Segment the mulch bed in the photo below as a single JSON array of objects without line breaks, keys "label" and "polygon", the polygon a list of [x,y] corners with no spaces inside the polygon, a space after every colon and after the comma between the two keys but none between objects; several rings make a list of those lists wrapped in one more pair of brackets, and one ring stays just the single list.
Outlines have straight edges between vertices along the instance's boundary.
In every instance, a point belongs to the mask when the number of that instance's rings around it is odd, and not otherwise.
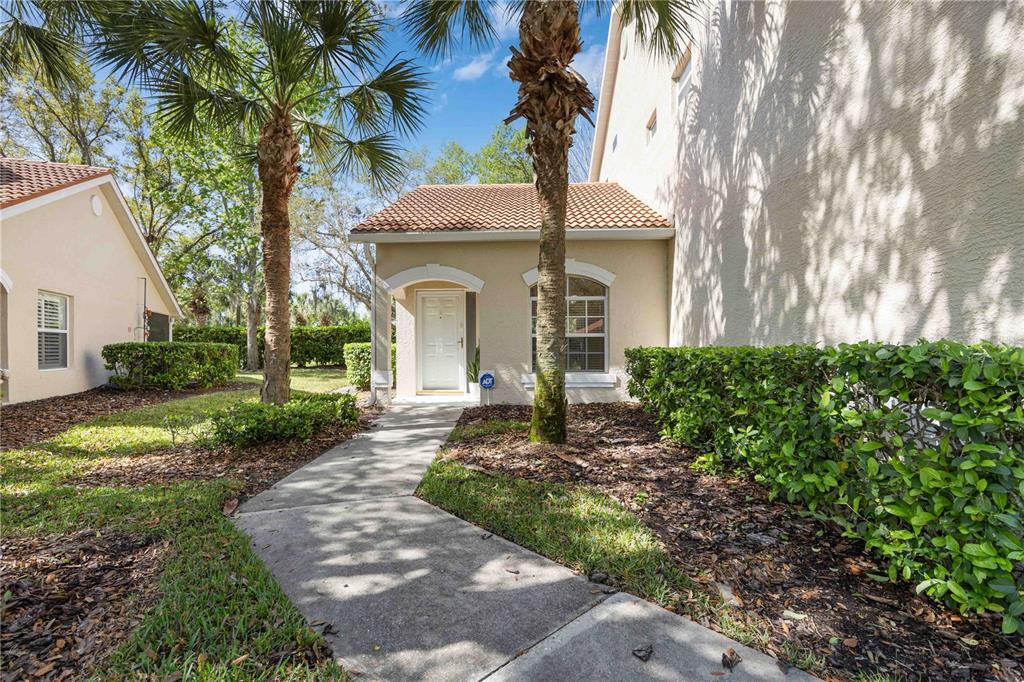
[{"label": "mulch bed", "polygon": [[[694,453],[660,440],[655,423],[638,406],[620,403],[571,406],[569,442],[564,447],[529,443],[525,432],[490,435],[447,446],[446,456],[492,471],[532,480],[587,484],[619,500],[640,517],[658,536],[681,567],[713,593],[734,593],[736,614],[768,631],[768,651],[778,657],[785,643],[812,650],[826,662],[816,673],[833,679],[850,679],[858,672],[886,671],[902,679],[988,679],[1004,681],[1024,679],[1024,638],[1001,635],[998,617],[960,616],[916,595],[912,586],[887,584],[871,578],[886,572],[867,555],[858,541],[843,537],[837,528],[800,514],[800,507],[769,499],[765,488],[748,478],[704,475],[691,470]],[[466,409],[459,422],[464,425],[494,419],[529,420],[529,407],[494,406]]]},{"label": "mulch bed", "polygon": [[106,415],[196,395],[227,390],[240,390],[253,388],[252,384],[235,383],[225,386],[205,389],[167,390],[160,389],[124,391],[104,386],[74,394],[5,406],[0,409],[0,448],[8,449],[45,441],[65,431],[71,426]]},{"label": "mulch bed", "polygon": [[[69,535],[6,539],[0,545],[1,593],[9,592],[0,615],[2,621],[0,682],[19,679],[65,680],[82,678],[130,635],[155,597],[161,557],[168,547],[167,542],[109,532],[85,531]],[[185,480],[208,480],[224,477],[243,481],[242,497],[251,497],[372,423],[379,412],[376,408],[362,407],[359,427],[332,428],[304,441],[286,441],[239,449],[183,445],[142,456],[109,458],[77,479],[62,482],[68,486],[135,486],[172,483]],[[148,392],[144,395],[98,390],[54,400],[66,405],[95,402],[97,395],[105,407],[92,410],[91,417],[203,392]],[[35,408],[21,422],[30,424],[48,412],[64,418],[60,410],[33,404]],[[231,514],[238,503],[238,499],[226,501],[224,511]],[[38,441],[56,434],[35,430],[33,438]],[[59,430],[82,419],[65,420]]]},{"label": "mulch bed", "polygon": [[99,486],[139,486],[153,484],[165,484],[188,480],[211,480],[219,478],[231,478],[243,482],[242,498],[250,497],[268,488],[274,483],[370,425],[378,412],[365,408],[361,410],[360,425],[356,427],[332,427],[304,441],[282,441],[241,448],[183,445],[140,456],[107,458],[79,477],[65,481],[66,485],[94,487]]},{"label": "mulch bed", "polygon": [[4,662],[0,678],[4,682],[25,679],[63,680],[76,678],[102,661],[117,646],[128,638],[155,596],[156,576],[162,556],[167,549],[167,542],[122,534],[87,532],[38,538],[5,538],[0,546],[0,566],[4,582],[3,628],[0,638]]}]

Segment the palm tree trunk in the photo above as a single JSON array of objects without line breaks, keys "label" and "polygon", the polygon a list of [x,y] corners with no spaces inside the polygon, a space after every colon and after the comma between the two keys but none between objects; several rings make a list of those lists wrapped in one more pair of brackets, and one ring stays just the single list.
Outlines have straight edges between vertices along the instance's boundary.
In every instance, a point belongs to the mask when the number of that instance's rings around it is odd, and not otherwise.
[{"label": "palm tree trunk", "polygon": [[289,399],[290,373],[290,224],[288,211],[290,194],[298,172],[299,147],[287,112],[279,112],[262,129],[257,148],[259,177],[262,188],[262,211],[263,263],[266,288],[266,319],[264,361],[264,379],[261,390],[261,401],[281,405]]},{"label": "palm tree trunk", "polygon": [[539,259],[536,380],[530,437],[533,441],[562,443],[566,441],[565,345],[566,286],[565,263],[565,222],[568,185],[568,155],[577,116],[593,108],[594,99],[582,77],[568,66],[580,49],[578,5],[572,0],[528,0],[524,3],[520,25],[520,44],[509,63],[512,78],[520,83],[518,101],[506,123],[521,117],[526,118],[526,130],[535,173],[541,220]]}]

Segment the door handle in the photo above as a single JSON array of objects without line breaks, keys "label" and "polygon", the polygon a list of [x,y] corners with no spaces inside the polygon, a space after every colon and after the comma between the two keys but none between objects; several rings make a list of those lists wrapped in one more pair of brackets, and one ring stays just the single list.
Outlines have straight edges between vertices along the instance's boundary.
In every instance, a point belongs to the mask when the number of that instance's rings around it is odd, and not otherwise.
[{"label": "door handle", "polygon": [[463,348],[464,346],[464,337],[460,337],[459,344],[460,348]]}]

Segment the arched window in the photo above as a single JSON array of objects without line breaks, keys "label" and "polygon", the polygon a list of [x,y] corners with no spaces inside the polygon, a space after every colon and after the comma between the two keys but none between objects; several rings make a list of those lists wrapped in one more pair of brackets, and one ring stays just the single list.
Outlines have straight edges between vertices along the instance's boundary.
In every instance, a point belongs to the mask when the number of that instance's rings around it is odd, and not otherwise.
[{"label": "arched window", "polygon": [[[565,355],[567,372],[607,372],[607,287],[599,282],[585,277],[569,275],[567,279],[566,318],[567,349]],[[537,284],[530,288],[531,308],[532,371],[536,369]]]}]

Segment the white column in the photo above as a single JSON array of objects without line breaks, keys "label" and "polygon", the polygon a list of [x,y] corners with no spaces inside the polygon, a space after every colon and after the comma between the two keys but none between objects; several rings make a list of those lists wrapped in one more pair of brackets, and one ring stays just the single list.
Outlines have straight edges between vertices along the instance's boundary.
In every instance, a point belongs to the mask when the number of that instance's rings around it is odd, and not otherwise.
[{"label": "white column", "polygon": [[392,298],[384,280],[374,274],[373,310],[371,315],[372,341],[371,393],[373,400],[387,404],[390,399],[390,390],[392,385],[391,350],[391,312]]}]

